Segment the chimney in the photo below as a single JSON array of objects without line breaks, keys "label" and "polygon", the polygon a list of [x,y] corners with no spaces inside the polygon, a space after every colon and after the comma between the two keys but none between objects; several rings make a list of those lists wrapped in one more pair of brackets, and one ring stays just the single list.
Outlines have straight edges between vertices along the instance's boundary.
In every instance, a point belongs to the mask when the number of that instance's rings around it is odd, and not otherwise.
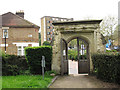
[{"label": "chimney", "polygon": [[24,11],[22,10],[18,11],[17,10],[16,15],[17,15],[23,18],[24,18]]}]

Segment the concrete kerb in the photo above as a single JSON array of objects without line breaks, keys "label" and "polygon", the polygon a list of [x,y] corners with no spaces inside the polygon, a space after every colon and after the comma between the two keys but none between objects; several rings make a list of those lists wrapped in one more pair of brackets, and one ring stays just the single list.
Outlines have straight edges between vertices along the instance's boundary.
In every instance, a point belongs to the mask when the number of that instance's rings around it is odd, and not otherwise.
[{"label": "concrete kerb", "polygon": [[46,87],[48,88],[52,85],[59,76],[55,76],[52,80],[52,82]]}]

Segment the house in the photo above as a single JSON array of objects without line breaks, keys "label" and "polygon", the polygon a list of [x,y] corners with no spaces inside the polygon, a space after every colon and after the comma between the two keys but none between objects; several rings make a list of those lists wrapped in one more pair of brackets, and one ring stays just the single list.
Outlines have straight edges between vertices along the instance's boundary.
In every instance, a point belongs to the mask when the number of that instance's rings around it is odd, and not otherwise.
[{"label": "house", "polygon": [[[1,32],[0,35],[2,42],[1,44],[0,42],[0,48],[2,48],[2,51],[5,52],[5,45],[6,45],[6,51],[7,54],[22,55],[24,55],[24,48],[27,47],[39,46],[39,32],[38,32],[40,27],[24,19],[24,12],[22,11],[18,11],[20,12],[16,12],[16,14],[14,14],[10,12],[6,13],[2,15],[1,14],[2,20],[2,28],[0,32]],[[7,44],[5,44],[5,40],[4,31],[8,32],[7,33],[6,38],[6,43]]]}]

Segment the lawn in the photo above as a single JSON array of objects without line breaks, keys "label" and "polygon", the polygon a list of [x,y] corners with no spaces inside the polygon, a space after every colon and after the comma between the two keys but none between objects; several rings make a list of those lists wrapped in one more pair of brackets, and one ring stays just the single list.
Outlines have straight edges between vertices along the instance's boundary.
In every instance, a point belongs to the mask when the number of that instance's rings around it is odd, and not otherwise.
[{"label": "lawn", "polygon": [[1,90],[2,86],[2,77],[0,75],[0,90]]},{"label": "lawn", "polygon": [[19,75],[17,76],[2,76],[2,88],[47,88],[47,87],[50,83],[53,78],[53,76],[47,76],[49,75],[45,76],[44,81],[43,78],[41,75]]}]

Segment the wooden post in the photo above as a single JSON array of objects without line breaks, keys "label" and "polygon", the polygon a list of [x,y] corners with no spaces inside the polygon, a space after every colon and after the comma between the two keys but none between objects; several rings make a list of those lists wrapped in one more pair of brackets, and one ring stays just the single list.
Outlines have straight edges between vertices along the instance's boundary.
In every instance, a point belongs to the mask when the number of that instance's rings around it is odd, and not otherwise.
[{"label": "wooden post", "polygon": [[77,45],[78,57],[78,62],[79,60],[79,38],[77,36]]},{"label": "wooden post", "polygon": [[68,44],[66,42],[66,60],[68,60]]},{"label": "wooden post", "polygon": [[79,54],[79,47],[80,49],[79,44],[79,38],[77,36],[77,46],[78,58],[78,73],[80,73],[80,66],[79,63],[80,65]]},{"label": "wooden post", "polygon": [[63,59],[63,40],[61,38],[61,75],[65,74],[64,73],[64,71],[63,64],[64,66]]},{"label": "wooden post", "polygon": [[41,60],[42,67],[42,71],[43,79],[44,81],[44,74],[45,62],[45,56],[42,56],[42,62]]}]

